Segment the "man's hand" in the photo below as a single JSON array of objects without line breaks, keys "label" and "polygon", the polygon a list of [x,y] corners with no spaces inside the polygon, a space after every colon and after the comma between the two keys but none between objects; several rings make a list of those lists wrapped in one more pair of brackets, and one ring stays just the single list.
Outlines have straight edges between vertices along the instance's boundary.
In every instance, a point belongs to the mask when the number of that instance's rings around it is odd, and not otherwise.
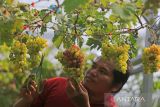
[{"label": "man's hand", "polygon": [[75,80],[70,80],[70,79],[66,82],[68,82],[67,85],[66,91],[68,96],[76,107],[90,107],[89,98],[87,90],[86,90],[82,84],[83,83],[79,83],[79,84],[74,81]]},{"label": "man's hand", "polygon": [[31,104],[36,96],[38,95],[36,82],[32,80],[32,82],[31,80],[28,86],[29,87],[23,86],[20,92],[20,96],[24,98],[26,101],[27,102]]},{"label": "man's hand", "polygon": [[37,91],[37,87],[36,82],[32,80],[32,81],[29,82],[28,86],[25,86],[25,85],[21,88],[20,93],[20,99],[18,99],[15,103],[13,107],[29,107],[29,105],[33,102],[34,98],[38,95]]}]

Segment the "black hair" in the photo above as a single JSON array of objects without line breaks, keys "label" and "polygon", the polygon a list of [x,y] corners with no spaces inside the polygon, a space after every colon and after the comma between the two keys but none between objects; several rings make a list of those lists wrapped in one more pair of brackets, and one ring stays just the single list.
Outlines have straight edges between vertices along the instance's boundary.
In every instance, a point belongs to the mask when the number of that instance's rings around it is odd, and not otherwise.
[{"label": "black hair", "polygon": [[128,69],[125,74],[119,71],[114,69],[113,72],[113,84],[115,85],[119,85],[120,83],[121,86],[118,90],[113,93],[115,93],[119,92],[123,86],[127,81],[129,77],[129,74]]}]

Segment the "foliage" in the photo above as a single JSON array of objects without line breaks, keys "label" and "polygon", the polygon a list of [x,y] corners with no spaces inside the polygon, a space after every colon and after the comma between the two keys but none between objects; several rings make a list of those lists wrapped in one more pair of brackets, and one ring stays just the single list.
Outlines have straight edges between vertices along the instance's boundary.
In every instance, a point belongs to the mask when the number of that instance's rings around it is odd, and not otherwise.
[{"label": "foliage", "polygon": [[154,87],[153,85],[154,90],[159,90],[160,88],[160,81],[158,80],[154,82]]},{"label": "foliage", "polygon": [[[24,82],[27,77],[30,73],[30,70],[33,70],[34,66],[40,63],[40,57],[42,50],[44,42],[35,39],[37,35],[42,36],[49,29],[54,31],[54,36],[52,39],[53,47],[60,48],[58,47],[68,48],[75,44],[81,48],[84,44],[88,45],[91,50],[93,49],[102,50],[103,39],[113,44],[126,44],[130,45],[129,56],[129,60],[137,55],[137,50],[136,41],[138,37],[138,31],[146,27],[151,33],[151,38],[149,42],[157,44],[159,43],[159,28],[156,24],[160,17],[158,16],[150,21],[146,18],[150,15],[150,8],[154,10],[154,14],[157,14],[157,9],[159,6],[159,1],[148,0],[148,2],[143,3],[143,0],[131,0],[127,2],[122,0],[66,0],[61,4],[56,0],[56,4],[51,4],[47,9],[37,10],[35,7],[36,3],[42,2],[41,0],[27,4],[18,2],[18,0],[0,0],[0,84],[6,88],[11,84],[15,84],[17,90]],[[47,72],[43,78],[47,77],[56,76],[55,71],[56,67],[52,65],[50,61],[44,59],[43,70]],[[23,67],[22,72],[17,72],[13,63],[18,62],[20,66],[16,67]],[[15,43],[19,44],[18,46],[23,48],[23,50],[17,49],[12,47],[17,46]],[[17,53],[21,55],[17,59],[19,60],[14,59]],[[143,24],[141,20],[143,16],[146,22]],[[19,35],[28,35],[26,38]],[[9,53],[10,57],[11,60],[9,60]],[[62,11],[64,6],[64,12]],[[24,61],[23,63],[20,61]],[[16,51],[16,53],[13,52]]]}]

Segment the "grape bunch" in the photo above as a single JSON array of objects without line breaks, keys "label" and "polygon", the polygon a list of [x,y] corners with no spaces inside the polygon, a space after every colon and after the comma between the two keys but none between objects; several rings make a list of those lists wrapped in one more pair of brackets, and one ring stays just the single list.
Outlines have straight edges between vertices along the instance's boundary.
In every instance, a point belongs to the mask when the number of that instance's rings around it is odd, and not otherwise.
[{"label": "grape bunch", "polygon": [[146,74],[156,72],[159,68],[160,70],[160,46],[158,45],[152,44],[154,45],[149,46],[151,47],[144,48],[143,52],[142,61],[144,68],[145,73],[148,73]]},{"label": "grape bunch", "polygon": [[33,67],[36,67],[39,63],[41,59],[41,54],[40,53],[46,46],[47,48],[47,41],[44,39],[40,37],[36,37],[32,39],[31,40],[26,42],[27,50],[28,48],[28,53],[30,57],[29,60],[31,69]]},{"label": "grape bunch", "polygon": [[63,69],[66,75],[71,78],[77,81],[78,82],[80,82],[83,78],[84,66],[85,60],[85,56],[83,52],[82,52],[78,46],[74,45],[71,46],[71,47],[67,49],[63,52],[58,52],[57,56],[55,57],[59,60],[63,67]]},{"label": "grape bunch", "polygon": [[40,62],[41,58],[41,54],[43,49],[47,46],[47,41],[45,39],[38,36],[35,37],[27,35],[28,34],[25,34],[18,36],[13,44],[13,46],[11,48],[10,54],[9,56],[10,60],[14,66],[15,70],[18,71],[23,71],[28,69],[28,70],[38,66]]},{"label": "grape bunch", "polygon": [[20,42],[21,41],[15,41],[14,44],[11,49],[9,57],[11,62],[14,64],[16,71],[20,71],[20,72],[24,70],[25,68],[26,70],[27,64],[27,48],[25,44]]},{"label": "grape bunch", "polygon": [[125,44],[121,45],[113,44],[107,42],[103,42],[102,45],[102,51],[101,49],[102,53],[102,58],[104,58],[106,60],[111,60],[115,62],[116,68],[117,70],[125,74],[127,69],[127,62],[129,58],[129,54],[128,54],[130,47],[129,45]]}]

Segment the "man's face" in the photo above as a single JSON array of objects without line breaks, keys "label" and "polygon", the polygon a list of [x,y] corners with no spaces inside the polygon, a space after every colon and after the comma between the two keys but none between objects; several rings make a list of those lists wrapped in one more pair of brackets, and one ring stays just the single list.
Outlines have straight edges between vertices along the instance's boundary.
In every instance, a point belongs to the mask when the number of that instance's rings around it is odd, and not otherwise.
[{"label": "man's face", "polygon": [[106,61],[101,60],[103,59],[99,59],[94,62],[92,67],[87,72],[84,79],[84,84],[88,91],[98,94],[103,94],[109,92],[107,93],[111,92],[113,77],[112,71],[113,69],[113,65],[110,65],[112,64]]}]

